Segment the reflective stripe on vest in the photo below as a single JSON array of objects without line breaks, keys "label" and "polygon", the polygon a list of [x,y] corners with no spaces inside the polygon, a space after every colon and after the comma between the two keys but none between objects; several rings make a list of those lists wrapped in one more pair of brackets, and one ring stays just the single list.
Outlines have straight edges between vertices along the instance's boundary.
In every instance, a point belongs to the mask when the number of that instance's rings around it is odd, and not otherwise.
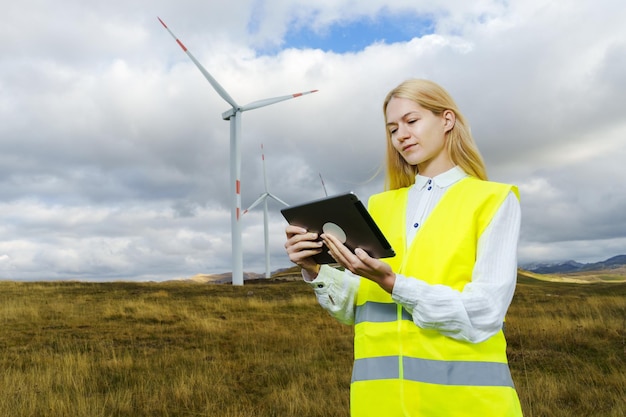
[{"label": "reflective stripe on vest", "polygon": [[[413,381],[434,384],[456,386],[489,386],[514,387],[509,368],[507,364],[494,362],[440,361],[403,357],[403,379]],[[357,359],[354,363],[352,382],[400,378],[399,357],[395,356]]]},{"label": "reflective stripe on vest", "polygon": [[[392,303],[366,302],[365,304],[356,306],[355,319],[355,325],[364,322],[374,322],[379,323],[396,321],[398,304]],[[403,308],[402,311],[402,320],[406,320],[413,321],[412,315],[410,314]],[[503,331],[506,325],[503,322],[502,329]]]},{"label": "reflective stripe on vest", "polygon": [[[356,307],[355,318],[355,324],[358,324],[362,322],[389,322],[397,320],[397,309],[398,305],[394,303],[367,302],[364,304]],[[404,309],[402,309],[402,319],[412,321],[412,316]]]}]

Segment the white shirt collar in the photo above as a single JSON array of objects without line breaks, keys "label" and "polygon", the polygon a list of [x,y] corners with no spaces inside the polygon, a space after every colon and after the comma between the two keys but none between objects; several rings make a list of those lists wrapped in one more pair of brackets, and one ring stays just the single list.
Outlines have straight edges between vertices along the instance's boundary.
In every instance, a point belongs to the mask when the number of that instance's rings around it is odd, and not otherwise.
[{"label": "white shirt collar", "polygon": [[417,174],[415,178],[415,182],[414,187],[419,190],[423,188],[427,185],[431,183],[435,185],[440,188],[445,188],[468,176],[460,167],[454,166],[453,168],[436,176],[431,178]]}]

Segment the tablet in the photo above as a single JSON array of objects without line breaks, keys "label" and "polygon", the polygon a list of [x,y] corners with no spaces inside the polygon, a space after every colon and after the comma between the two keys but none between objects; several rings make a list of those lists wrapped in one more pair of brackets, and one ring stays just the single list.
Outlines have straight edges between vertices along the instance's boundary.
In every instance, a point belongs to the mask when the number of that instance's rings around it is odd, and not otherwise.
[{"label": "tablet", "polygon": [[[385,258],[395,256],[395,252],[358,197],[352,192],[309,202],[299,205],[287,207],[280,211],[289,224],[305,228],[310,232],[331,234],[341,240],[352,252],[357,248],[362,248],[373,258]],[[321,253],[313,257],[318,264],[327,264],[336,262],[328,253],[328,248],[324,245]]]}]

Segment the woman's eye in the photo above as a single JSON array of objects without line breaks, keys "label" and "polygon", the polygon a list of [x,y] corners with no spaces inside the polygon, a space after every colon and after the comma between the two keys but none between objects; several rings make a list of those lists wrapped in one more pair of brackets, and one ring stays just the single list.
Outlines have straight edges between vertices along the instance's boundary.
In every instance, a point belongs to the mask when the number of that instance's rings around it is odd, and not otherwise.
[{"label": "woman's eye", "polygon": [[407,121],[408,124],[412,124],[416,122],[418,119],[411,119]]}]

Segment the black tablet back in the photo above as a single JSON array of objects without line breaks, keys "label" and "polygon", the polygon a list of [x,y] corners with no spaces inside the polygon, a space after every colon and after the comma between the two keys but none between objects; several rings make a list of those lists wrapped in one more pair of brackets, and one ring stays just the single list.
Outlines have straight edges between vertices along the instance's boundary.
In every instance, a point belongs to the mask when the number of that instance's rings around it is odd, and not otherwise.
[{"label": "black tablet back", "polygon": [[[371,257],[378,258],[395,257],[395,252],[362,203],[354,193],[347,193],[329,197],[282,209],[281,212],[289,224],[302,227],[311,232],[332,234],[340,240],[353,252],[357,247],[365,250]],[[322,264],[334,263],[333,258],[327,253],[328,249],[324,247],[321,253],[314,257],[317,263]]]}]

